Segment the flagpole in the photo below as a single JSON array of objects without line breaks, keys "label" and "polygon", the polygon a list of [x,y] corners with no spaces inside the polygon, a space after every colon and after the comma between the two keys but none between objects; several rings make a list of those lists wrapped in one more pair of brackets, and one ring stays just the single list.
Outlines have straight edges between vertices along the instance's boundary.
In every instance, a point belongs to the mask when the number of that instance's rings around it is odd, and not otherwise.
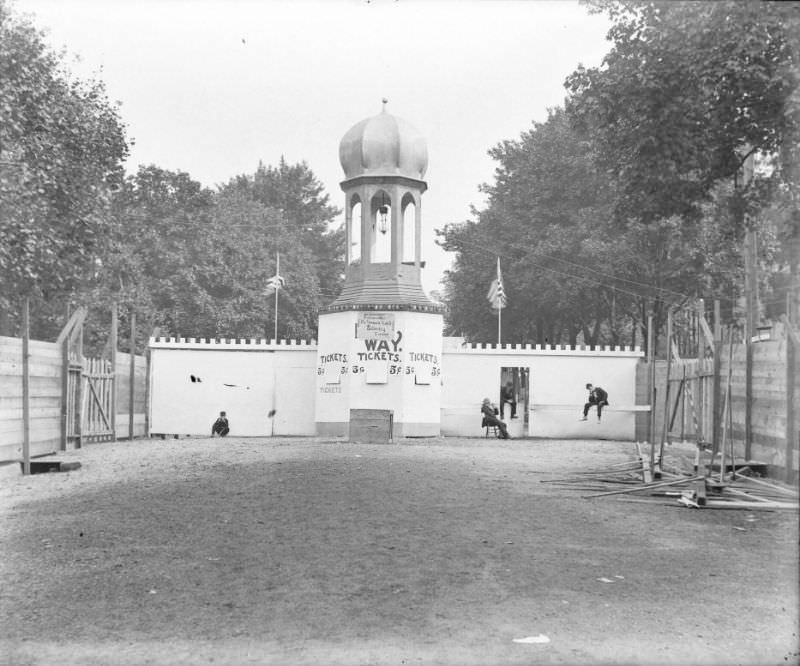
[{"label": "flagpole", "polygon": [[[275,292],[275,310],[274,333],[274,339],[277,345],[278,337],[278,297],[279,287],[280,286],[276,285]],[[280,261],[279,257],[279,253],[276,252],[276,275],[280,275],[279,265]]]},{"label": "flagpole", "polygon": [[501,318],[502,308],[498,308],[498,345],[502,344],[501,343]]}]

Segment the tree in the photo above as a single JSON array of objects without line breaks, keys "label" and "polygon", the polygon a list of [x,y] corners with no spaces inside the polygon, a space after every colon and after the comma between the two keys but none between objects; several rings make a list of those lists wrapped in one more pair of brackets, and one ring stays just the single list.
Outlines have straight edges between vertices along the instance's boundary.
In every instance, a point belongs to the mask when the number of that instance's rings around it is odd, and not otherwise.
[{"label": "tree", "polygon": [[688,221],[698,218],[699,207],[719,180],[733,179],[743,162],[742,146],[767,154],[777,154],[787,139],[796,135],[798,112],[788,103],[798,80],[798,55],[790,42],[800,29],[797,3],[752,3],[727,0],[718,2],[640,2],[630,5],[608,2],[592,3],[597,10],[606,10],[615,22],[608,36],[614,43],[601,68],[579,68],[565,83],[571,93],[567,107],[573,122],[594,133],[601,165],[611,170],[621,189],[615,209],[619,220],[631,216],[648,221],[677,215]]},{"label": "tree", "polygon": [[141,166],[135,175],[128,177],[113,198],[111,209],[112,233],[94,286],[83,299],[94,308],[106,313],[115,302],[120,308],[124,323],[128,312],[136,311],[139,328],[148,333],[157,326],[172,334],[193,331],[192,318],[196,313],[194,302],[204,301],[195,276],[207,260],[200,244],[211,224],[215,194],[183,172],[171,172],[152,165]]},{"label": "tree", "polygon": [[341,290],[344,267],[344,228],[332,229],[332,224],[340,211],[329,203],[329,196],[325,193],[322,185],[305,162],[289,165],[282,156],[277,167],[259,165],[254,175],[240,175],[233,178],[220,191],[224,195],[235,191],[279,212],[289,227],[297,232],[301,243],[311,251],[313,269],[318,281],[323,304],[334,300]]},{"label": "tree", "polygon": [[647,317],[652,314],[657,328],[666,318],[666,308],[687,307],[696,297],[718,295],[730,298],[733,270],[741,262],[735,244],[741,241],[742,227],[732,223],[736,211],[729,206],[732,186],[717,188],[701,209],[700,220],[688,226],[676,215],[646,224],[638,219],[616,222],[613,213],[617,198],[616,182],[599,165],[597,147],[590,136],[571,124],[563,109],[553,109],[545,123],[537,123],[517,141],[504,141],[489,152],[498,163],[494,183],[483,188],[489,196],[487,209],[475,213],[475,220],[459,225],[448,225],[441,233],[443,247],[457,253],[457,260],[447,276],[449,330],[477,339],[494,340],[494,322],[484,296],[493,272],[495,254],[501,257],[509,305],[503,312],[505,340],[578,344],[636,344],[645,340]]},{"label": "tree", "polygon": [[260,167],[254,178],[239,176],[215,192],[203,187],[186,173],[166,171],[155,166],[141,167],[136,175],[129,177],[114,199],[114,236],[110,251],[102,263],[102,276],[89,300],[105,309],[118,302],[122,312],[135,310],[145,332],[159,326],[164,334],[203,337],[274,337],[275,298],[265,293],[268,279],[276,273],[276,253],[281,253],[281,274],[286,280],[286,287],[279,292],[278,336],[288,338],[316,337],[317,314],[324,300],[316,267],[326,265],[323,277],[333,275],[338,259],[332,252],[324,256],[318,248],[335,247],[336,234],[325,234],[326,225],[318,216],[323,213],[336,214],[326,204],[308,167],[289,167],[283,164],[279,180],[281,199],[276,199],[273,179],[279,171]]},{"label": "tree", "polygon": [[63,67],[63,54],[55,54],[45,46],[41,33],[25,20],[14,16],[4,0],[0,0],[0,135],[0,283],[0,332],[10,333],[21,294],[33,298],[32,334],[39,337],[53,336],[62,322],[70,295],[82,289],[95,274],[97,258],[103,254],[109,226],[107,215],[109,197],[123,178],[122,163],[127,154],[127,144],[117,108],[108,102],[102,82],[77,80]]},{"label": "tree", "polygon": [[442,247],[457,253],[454,269],[446,274],[450,329],[474,338],[493,339],[493,322],[485,295],[493,274],[495,255],[500,256],[509,306],[502,312],[506,339],[546,342],[576,341],[579,335],[592,344],[599,341],[604,327],[615,330],[617,322],[611,323],[604,304],[612,295],[617,252],[608,236],[608,208],[613,189],[605,174],[595,167],[592,142],[571,127],[562,109],[553,109],[545,123],[537,123],[517,141],[504,141],[488,152],[498,163],[494,184],[482,187],[488,195],[488,209],[475,213],[476,219],[459,225],[447,225],[440,233]]},{"label": "tree", "polygon": [[[716,280],[709,280],[709,263],[691,251],[696,241],[716,239],[724,242],[719,250],[732,267],[741,266],[740,252],[731,252],[730,240],[740,245],[746,220],[758,228],[762,208],[782,209],[784,222],[777,238],[795,235],[798,198],[797,166],[800,113],[797,96],[799,65],[800,6],[796,3],[702,2],[649,1],[624,4],[605,0],[589,2],[595,11],[607,11],[614,24],[608,38],[614,43],[601,68],[579,69],[567,79],[569,116],[577,128],[591,132],[597,145],[598,165],[609,172],[619,191],[613,208],[616,225],[636,233],[646,251],[644,267],[661,266],[656,281],[669,272],[679,275],[675,252],[665,252],[669,244],[695,256],[695,270],[685,272],[686,292],[696,296],[725,294],[729,304],[736,298],[729,287],[743,278],[716,272]],[[753,183],[744,188],[740,172],[746,157],[754,155],[763,164]],[[761,243],[764,266],[774,252],[769,243]],[[651,311],[662,321],[663,304],[655,302]],[[677,245],[657,230],[660,226],[670,236],[684,236]],[[769,228],[757,231],[766,240],[771,236]],[[797,266],[797,256],[788,264]]]}]

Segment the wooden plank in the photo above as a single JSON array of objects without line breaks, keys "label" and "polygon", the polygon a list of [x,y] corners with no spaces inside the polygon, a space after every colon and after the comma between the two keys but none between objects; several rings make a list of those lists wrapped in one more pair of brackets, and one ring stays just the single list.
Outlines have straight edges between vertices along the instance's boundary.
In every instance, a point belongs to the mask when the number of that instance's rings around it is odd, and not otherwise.
[{"label": "wooden plank", "polygon": [[[52,362],[42,362],[28,356],[29,376],[58,378],[56,377],[60,377],[60,363],[56,361]],[[0,376],[20,377],[22,372],[22,358],[19,363],[11,362],[0,362]]]},{"label": "wooden plank", "polygon": [[629,488],[619,489],[591,495],[583,496],[585,498],[591,498],[636,492],[646,491],[655,488],[685,484],[691,484],[701,478],[697,476],[650,483]]},{"label": "wooden plank", "polygon": [[700,313],[698,319],[703,334],[705,339],[706,346],[713,348],[715,343],[715,339],[703,313]]},{"label": "wooden plank", "polygon": [[[60,405],[42,406],[34,406],[31,400],[27,411],[30,419],[40,418],[51,418],[58,419],[60,416]],[[18,421],[24,420],[25,416],[25,405],[23,400],[21,405],[17,408],[6,409],[6,408],[0,409],[0,425],[7,422]]]},{"label": "wooden plank", "polygon": [[86,315],[86,309],[82,307],[77,308],[59,334],[55,344],[59,347],[66,339],[67,341],[70,334],[76,326],[82,326]]}]

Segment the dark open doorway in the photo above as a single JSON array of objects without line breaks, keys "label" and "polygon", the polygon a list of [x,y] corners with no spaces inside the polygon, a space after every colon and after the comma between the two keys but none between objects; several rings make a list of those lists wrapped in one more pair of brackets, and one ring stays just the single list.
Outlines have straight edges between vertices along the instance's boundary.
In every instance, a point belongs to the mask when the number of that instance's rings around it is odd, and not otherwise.
[{"label": "dark open doorway", "polygon": [[501,367],[498,404],[500,409],[500,419],[510,423],[520,421],[522,428],[522,434],[528,434],[529,420],[530,378],[530,369],[526,367]]}]

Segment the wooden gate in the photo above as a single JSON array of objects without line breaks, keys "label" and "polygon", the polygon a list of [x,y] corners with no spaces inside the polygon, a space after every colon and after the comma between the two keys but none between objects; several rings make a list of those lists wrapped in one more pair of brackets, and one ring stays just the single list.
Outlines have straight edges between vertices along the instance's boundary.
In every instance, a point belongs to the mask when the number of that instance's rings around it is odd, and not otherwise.
[{"label": "wooden gate", "polygon": [[93,442],[114,440],[114,420],[112,416],[114,405],[114,370],[109,360],[98,358],[83,358],[82,381],[81,440]]},{"label": "wooden gate", "polygon": [[69,359],[67,390],[67,441],[77,449],[85,442],[109,441],[114,439],[114,424],[112,416],[114,405],[114,372],[109,360],[99,358],[75,357]]},{"label": "wooden gate", "polygon": [[83,355],[83,326],[86,315],[86,308],[79,308],[70,319],[56,342],[62,347],[63,359],[62,444],[62,450],[81,447],[84,442],[115,440],[115,375],[112,361],[100,358],[88,358]]}]

